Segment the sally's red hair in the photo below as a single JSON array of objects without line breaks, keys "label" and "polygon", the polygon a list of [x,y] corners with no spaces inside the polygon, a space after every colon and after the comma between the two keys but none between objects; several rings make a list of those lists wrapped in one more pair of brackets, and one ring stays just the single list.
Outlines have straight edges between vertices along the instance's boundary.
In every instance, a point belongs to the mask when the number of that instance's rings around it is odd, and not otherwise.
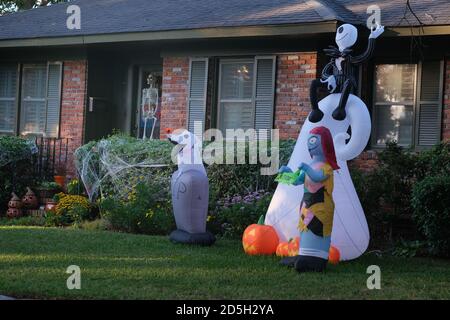
[{"label": "sally's red hair", "polygon": [[337,163],[334,146],[332,137],[330,132],[329,129],[323,126],[319,126],[321,127],[316,127],[311,130],[309,134],[316,134],[321,136],[321,142],[323,151],[326,161],[333,169],[334,170],[340,169]]}]

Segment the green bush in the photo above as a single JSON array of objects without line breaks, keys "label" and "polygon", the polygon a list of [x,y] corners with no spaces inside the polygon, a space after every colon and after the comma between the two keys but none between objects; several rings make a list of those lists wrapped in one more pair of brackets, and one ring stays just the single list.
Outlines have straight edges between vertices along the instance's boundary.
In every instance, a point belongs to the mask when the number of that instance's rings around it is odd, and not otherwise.
[{"label": "green bush", "polygon": [[442,143],[428,150],[416,153],[401,147],[394,143],[388,143],[383,151],[378,153],[379,164],[372,172],[363,172],[352,167],[351,172],[353,181],[359,197],[366,214],[371,231],[372,237],[375,241],[380,240],[388,240],[392,244],[401,237],[419,240],[421,236],[412,220],[412,213],[414,209],[412,205],[412,194],[414,185],[421,182],[426,177],[440,175],[450,172],[450,143]]},{"label": "green bush", "polygon": [[260,216],[266,213],[272,197],[272,193],[261,191],[257,192],[253,192],[244,196],[237,195],[232,197],[228,197],[218,202],[215,209],[208,217],[208,229],[214,233],[229,238],[241,238],[246,227],[257,222]]},{"label": "green bush", "polygon": [[100,204],[101,216],[109,222],[112,228],[116,230],[134,233],[155,234],[166,235],[175,229],[175,224],[171,206],[168,200],[168,188],[161,190],[158,185],[152,184],[138,183],[128,197],[128,200],[123,200],[113,197],[108,197],[101,200]]},{"label": "green bush", "polygon": [[[78,169],[86,165],[87,158],[90,170],[86,171],[83,181],[94,181],[105,174],[108,170],[100,160],[107,150],[108,160],[113,164],[117,161],[133,164],[142,163],[166,164],[168,167],[151,168],[134,166],[120,172],[120,178],[115,180],[108,176],[101,180],[102,212],[115,229],[131,232],[159,234],[164,234],[170,231],[173,225],[173,220],[171,207],[170,180],[172,174],[176,169],[176,164],[172,163],[171,156],[173,145],[166,141],[154,140],[142,140],[121,134],[116,134],[98,142],[91,142],[83,146],[76,151],[76,161]],[[261,168],[268,166],[259,164],[219,164],[205,165],[209,180],[210,202],[210,212],[217,213],[216,203],[234,195],[244,195],[262,190],[273,191],[277,185],[274,180],[275,176],[261,175]],[[228,212],[221,212],[216,220],[225,225],[236,224],[237,231],[227,231],[220,226],[217,232],[229,234],[239,234],[243,226],[253,222],[267,210],[260,208],[255,218],[250,211],[255,208],[249,208],[249,217],[243,217],[244,221],[240,221],[242,215],[235,215],[232,210]],[[161,190],[159,203],[164,203],[164,210],[160,210],[155,206],[151,196],[144,202],[129,199],[129,190],[136,190],[139,183],[155,190]],[[280,158],[279,165],[287,163],[295,145],[295,140],[280,141],[279,154]],[[245,150],[247,160],[249,156],[248,144]],[[226,220],[225,215],[236,216]],[[118,192],[118,186],[124,192]],[[210,142],[205,142],[205,148]],[[238,147],[235,145],[235,154]]]},{"label": "green bush", "polygon": [[29,141],[15,136],[0,136],[0,216],[6,212],[8,202],[11,197],[11,192],[17,193],[19,197],[22,197],[26,191],[26,186],[33,186],[36,182],[33,173],[33,158],[31,150],[31,145]]},{"label": "green bush", "polygon": [[446,175],[440,175],[438,176],[430,176],[425,178],[414,186],[412,198],[412,204],[414,208],[414,212],[413,217],[418,227],[423,233],[428,241],[429,246],[433,254],[449,257],[450,253],[450,176]]},{"label": "green bush", "polygon": [[[214,164],[207,166],[207,170],[210,187],[210,192],[213,196],[220,195],[220,197],[231,196],[238,194],[245,194],[260,190],[266,190],[271,191],[275,190],[277,184],[274,180],[277,175],[261,175],[261,169],[269,165],[262,165],[258,160],[258,164]],[[278,167],[287,163],[295,145],[295,140],[280,140],[279,151],[279,163]],[[245,159],[249,159],[249,148],[247,144],[245,151]],[[235,146],[235,159],[237,150]],[[266,148],[270,150],[270,144]]]}]

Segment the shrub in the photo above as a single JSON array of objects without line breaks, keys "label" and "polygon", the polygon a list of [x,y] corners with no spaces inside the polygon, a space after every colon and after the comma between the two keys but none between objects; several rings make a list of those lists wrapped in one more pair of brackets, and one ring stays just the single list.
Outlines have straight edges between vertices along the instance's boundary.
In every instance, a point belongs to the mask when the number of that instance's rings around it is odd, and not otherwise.
[{"label": "shrub", "polygon": [[80,222],[84,220],[89,220],[94,218],[91,211],[92,207],[87,198],[83,196],[60,193],[55,196],[57,203],[54,213],[48,213],[48,223],[58,225],[69,225],[75,222]]},{"label": "shrub", "polygon": [[[260,190],[264,190],[273,191],[277,184],[274,180],[277,175],[261,175],[261,168],[269,166],[267,165],[262,165],[258,160],[258,164],[214,164],[207,166],[207,171],[210,184],[210,192],[213,196],[220,195],[220,197],[231,196],[238,194],[246,194]],[[279,166],[287,163],[295,145],[295,140],[280,140],[279,153]],[[249,159],[249,148],[247,143],[245,150],[245,159]],[[235,145],[235,160],[236,158],[237,149]],[[266,148],[270,150],[270,144]],[[259,153],[259,148],[257,152]]]},{"label": "shrub", "polygon": [[0,136],[0,215],[4,214],[7,208],[7,204],[11,196],[11,192],[17,193],[19,197],[23,196],[26,191],[26,187],[34,185],[35,181],[35,177],[33,175],[33,165],[32,144],[27,140],[12,136]]},{"label": "shrub", "polygon": [[435,254],[448,257],[450,253],[450,176],[446,175],[440,175],[438,176],[430,176],[425,178],[416,184],[413,190],[412,203],[414,210],[413,217],[418,227],[423,233],[428,241],[432,253]]},{"label": "shrub", "polygon": [[258,192],[253,192],[244,196],[237,195],[232,197],[228,197],[220,201],[216,204],[216,208],[208,217],[208,229],[214,233],[230,238],[241,238],[245,228],[251,224],[256,223],[261,215],[266,213],[272,197],[271,193],[263,191]]},{"label": "shrub", "polygon": [[116,230],[134,233],[155,234],[165,235],[171,232],[175,228],[175,224],[170,203],[168,200],[168,188],[162,189],[156,184],[138,183],[125,200],[113,197],[108,197],[101,200],[100,205],[101,215],[110,223],[112,228]]},{"label": "shrub", "polygon": [[83,192],[83,187],[79,180],[77,179],[72,179],[67,185],[67,193],[71,195],[81,195]]},{"label": "shrub", "polygon": [[[92,190],[92,186],[100,181],[100,192],[104,197],[113,196],[117,194],[125,194],[135,185],[140,182],[147,183],[154,183],[155,177],[163,183],[170,183],[170,177],[176,168],[176,164],[172,163],[171,156],[173,145],[167,141],[159,140],[142,140],[122,134],[116,134],[97,142],[93,141],[77,149],[75,154],[77,167],[88,190]],[[276,186],[274,180],[275,176],[265,176],[261,175],[260,169],[267,166],[259,164],[213,164],[206,167],[210,185],[210,192],[213,200],[219,197],[230,196],[260,190],[273,190]],[[280,141],[279,151],[281,164],[287,163],[295,145],[295,139]],[[113,168],[120,169],[116,174],[113,180],[109,174]],[[168,166],[153,168],[144,164],[164,164]],[[247,160],[249,155],[248,145],[245,150]],[[127,167],[123,164],[130,164],[133,166]],[[210,143],[205,142],[205,147]],[[235,153],[238,147],[234,147]]]}]

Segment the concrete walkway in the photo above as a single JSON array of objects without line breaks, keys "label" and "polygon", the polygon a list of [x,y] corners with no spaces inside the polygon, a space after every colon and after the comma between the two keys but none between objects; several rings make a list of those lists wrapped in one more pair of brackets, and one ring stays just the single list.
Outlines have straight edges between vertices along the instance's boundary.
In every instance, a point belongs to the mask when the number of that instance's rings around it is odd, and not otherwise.
[{"label": "concrete walkway", "polygon": [[13,298],[1,295],[0,296],[0,300],[16,300]]}]

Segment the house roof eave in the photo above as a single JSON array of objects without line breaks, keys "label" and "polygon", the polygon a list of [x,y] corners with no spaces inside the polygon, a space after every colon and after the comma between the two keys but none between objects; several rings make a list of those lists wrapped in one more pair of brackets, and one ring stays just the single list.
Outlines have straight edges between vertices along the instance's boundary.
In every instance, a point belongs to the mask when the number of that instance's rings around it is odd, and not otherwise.
[{"label": "house roof eave", "polygon": [[41,46],[50,46],[83,45],[122,42],[156,41],[162,40],[197,39],[224,38],[247,37],[281,36],[296,35],[331,33],[335,32],[338,21],[333,20],[314,23],[276,25],[241,26],[237,27],[221,27],[193,29],[141,32],[84,35],[76,36],[50,37],[17,39],[0,40],[0,48],[11,48]]}]

